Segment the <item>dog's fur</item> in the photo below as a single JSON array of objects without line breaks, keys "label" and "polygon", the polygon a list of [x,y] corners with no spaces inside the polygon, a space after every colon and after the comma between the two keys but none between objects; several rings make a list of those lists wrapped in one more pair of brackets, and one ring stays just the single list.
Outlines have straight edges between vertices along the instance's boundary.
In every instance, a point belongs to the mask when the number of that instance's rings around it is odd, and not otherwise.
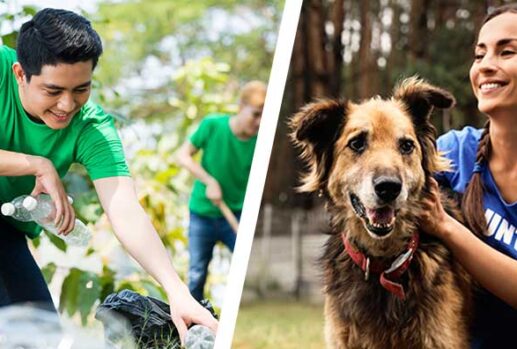
[{"label": "dog's fur", "polygon": [[[436,239],[421,232],[419,245],[408,269],[401,278],[407,298],[401,300],[380,285],[378,275],[371,275],[366,281],[364,272],[352,260],[344,248],[342,237],[343,232],[353,246],[368,256],[389,262],[404,252],[410,238],[419,229],[419,216],[422,212],[421,201],[428,191],[430,177],[436,171],[447,170],[449,163],[435,151],[435,130],[429,120],[433,107],[448,108],[455,103],[453,96],[446,91],[413,77],[407,79],[397,86],[391,99],[374,98],[358,104],[346,101],[327,100],[308,104],[291,119],[292,139],[302,150],[302,157],[308,163],[308,170],[302,178],[301,190],[309,192],[320,191],[325,195],[331,218],[331,232],[322,259],[324,274],[326,337],[328,348],[350,348],[468,348],[468,315],[470,311],[470,280],[466,273],[452,257],[451,253]],[[395,183],[395,198],[382,196],[377,186],[379,182]],[[444,206],[453,211],[451,203],[444,198]]]}]

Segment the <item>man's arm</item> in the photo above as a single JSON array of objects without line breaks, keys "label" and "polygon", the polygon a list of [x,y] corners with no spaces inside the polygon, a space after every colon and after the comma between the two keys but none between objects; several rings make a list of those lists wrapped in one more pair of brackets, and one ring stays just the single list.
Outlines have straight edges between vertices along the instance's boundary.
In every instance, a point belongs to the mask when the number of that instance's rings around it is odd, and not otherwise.
[{"label": "man's arm", "polygon": [[55,223],[60,233],[67,234],[73,229],[75,221],[75,212],[70,204],[66,193],[60,178],[54,166],[51,161],[43,157],[8,151],[0,150],[0,176],[35,176],[35,186],[30,195],[36,195],[40,193],[46,193],[50,195],[56,207],[56,212]]},{"label": "man's arm", "polygon": [[121,243],[130,254],[142,267],[162,285],[168,295],[172,319],[178,330],[183,341],[188,326],[192,323],[202,324],[209,327],[216,333],[217,327],[217,322],[206,309],[201,306],[190,294],[188,289],[174,269],[170,258],[157,233],[139,202],[135,191],[133,182],[130,177],[110,177],[95,180],[94,184],[101,203],[111,223],[116,236]]},{"label": "man's arm", "polygon": [[179,164],[185,168],[190,172],[197,178],[207,186],[206,193],[207,198],[213,202],[217,206],[219,206],[222,200],[222,191],[219,184],[217,180],[210,175],[200,164],[193,159],[193,155],[197,153],[198,149],[189,141],[186,141],[178,151],[177,156]]}]

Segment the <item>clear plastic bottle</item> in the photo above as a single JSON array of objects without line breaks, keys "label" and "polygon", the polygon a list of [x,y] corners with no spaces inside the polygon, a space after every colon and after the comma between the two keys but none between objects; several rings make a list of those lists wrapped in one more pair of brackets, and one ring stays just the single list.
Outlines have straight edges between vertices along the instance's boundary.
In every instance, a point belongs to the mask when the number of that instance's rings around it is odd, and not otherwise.
[{"label": "clear plastic bottle", "polygon": [[17,197],[10,202],[2,204],[1,209],[0,207],[1,213],[5,216],[9,216],[19,221],[26,222],[33,221],[31,213],[23,206],[23,202],[27,195],[22,195]]},{"label": "clear plastic bottle", "polygon": [[91,233],[84,223],[77,219],[75,221],[74,229],[66,235],[58,234],[58,231],[54,223],[56,211],[55,205],[49,195],[45,194],[40,194],[36,197],[28,196],[23,200],[23,205],[30,213],[34,221],[46,230],[54,234],[63,240],[69,245],[78,246],[86,246],[91,238]]},{"label": "clear plastic bottle", "polygon": [[185,349],[213,349],[215,341],[215,335],[208,327],[201,325],[194,325],[187,331],[185,339]]}]

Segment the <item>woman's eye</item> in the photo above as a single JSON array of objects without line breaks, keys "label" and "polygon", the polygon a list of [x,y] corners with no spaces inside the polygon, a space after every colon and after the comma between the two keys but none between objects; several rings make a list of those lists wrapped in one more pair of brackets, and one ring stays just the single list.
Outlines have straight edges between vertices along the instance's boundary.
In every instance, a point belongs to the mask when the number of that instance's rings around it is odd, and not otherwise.
[{"label": "woman's eye", "polygon": [[478,54],[480,53],[476,54],[475,53],[474,58],[477,62],[478,61],[482,59],[483,59],[484,55],[482,54]]},{"label": "woman's eye", "polygon": [[361,153],[366,147],[366,137],[365,135],[361,135],[352,139],[348,142],[347,146],[355,152],[357,153]]},{"label": "woman's eye", "polygon": [[511,50],[506,50],[502,51],[501,55],[504,56],[512,55],[516,53],[515,52]]},{"label": "woman's eye", "polygon": [[403,154],[410,154],[415,148],[415,143],[411,140],[401,140],[399,146],[400,152]]}]

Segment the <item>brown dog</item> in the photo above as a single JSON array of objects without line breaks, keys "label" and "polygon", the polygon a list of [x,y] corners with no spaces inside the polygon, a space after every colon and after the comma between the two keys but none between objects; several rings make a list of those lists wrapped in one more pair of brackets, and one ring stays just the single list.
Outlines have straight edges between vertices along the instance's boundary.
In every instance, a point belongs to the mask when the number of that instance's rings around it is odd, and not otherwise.
[{"label": "brown dog", "polygon": [[[344,101],[321,101],[307,105],[291,119],[293,142],[303,150],[302,157],[309,164],[309,171],[304,175],[301,190],[309,192],[319,191],[325,194],[332,219],[332,232],[327,242],[322,260],[324,270],[326,337],[328,348],[434,348],[468,348],[468,326],[467,315],[470,311],[470,281],[466,273],[439,241],[421,232],[418,226],[421,209],[420,201],[425,195],[431,173],[448,169],[448,162],[437,153],[435,146],[435,129],[428,119],[433,107],[448,108],[454,104],[453,95],[416,78],[408,78],[395,88],[394,96],[388,100],[374,98],[358,104]],[[451,203],[444,199],[444,206],[451,209]]]}]

